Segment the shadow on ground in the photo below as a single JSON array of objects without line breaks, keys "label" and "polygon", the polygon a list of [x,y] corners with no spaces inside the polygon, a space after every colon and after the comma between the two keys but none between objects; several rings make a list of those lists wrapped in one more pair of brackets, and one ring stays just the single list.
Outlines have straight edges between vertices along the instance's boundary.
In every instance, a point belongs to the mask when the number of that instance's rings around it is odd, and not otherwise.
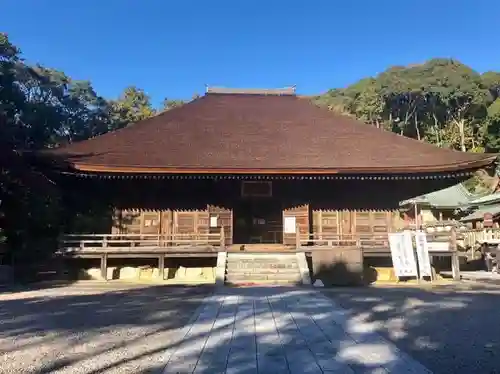
[{"label": "shadow on ground", "polygon": [[[349,312],[344,313],[315,291],[293,288],[233,288],[214,295],[212,287],[191,287],[147,286],[121,287],[96,284],[92,285],[52,288],[0,295],[0,372],[57,373],[146,373],[161,372],[170,359],[170,373],[212,373],[223,372],[229,361],[232,374],[253,373],[258,366],[260,372],[285,373],[319,373],[328,368],[342,372],[380,373],[381,366],[396,374],[406,364],[398,352],[391,349],[373,332],[379,332],[436,373],[499,373],[499,358],[494,354],[499,345],[496,311],[500,304],[500,290],[489,288],[459,289],[445,286],[430,290],[402,288],[347,288],[323,291]],[[191,329],[183,328],[194,314],[198,319]],[[208,295],[208,302],[200,303]]]},{"label": "shadow on ground", "polygon": [[67,287],[59,283],[36,287],[20,292],[7,292],[0,295],[0,372],[51,373],[55,371],[96,373],[105,368],[120,368],[122,372],[139,372],[164,367],[162,354],[175,333],[185,324],[207,294],[212,292],[212,287],[186,287],[114,285],[93,282]]},{"label": "shadow on ground", "polygon": [[355,324],[365,324],[392,342],[399,348],[418,360],[435,373],[449,374],[484,373],[500,373],[500,328],[498,314],[500,307],[500,287],[463,283],[429,287],[390,286],[324,290],[324,293],[331,297],[352,316],[351,322]]}]

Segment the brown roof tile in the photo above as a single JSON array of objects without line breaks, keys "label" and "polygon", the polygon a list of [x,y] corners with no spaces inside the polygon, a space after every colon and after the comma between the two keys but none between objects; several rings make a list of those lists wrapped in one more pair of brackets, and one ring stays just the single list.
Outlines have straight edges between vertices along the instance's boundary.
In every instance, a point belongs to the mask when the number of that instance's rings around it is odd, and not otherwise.
[{"label": "brown roof tile", "polygon": [[369,126],[352,119],[334,114],[294,95],[276,95],[210,93],[189,103],[123,129],[61,148],[56,152],[65,155],[77,169],[90,171],[171,172],[268,172],[379,173],[432,172],[454,171],[478,168],[492,163],[497,155],[466,153],[444,149]]}]

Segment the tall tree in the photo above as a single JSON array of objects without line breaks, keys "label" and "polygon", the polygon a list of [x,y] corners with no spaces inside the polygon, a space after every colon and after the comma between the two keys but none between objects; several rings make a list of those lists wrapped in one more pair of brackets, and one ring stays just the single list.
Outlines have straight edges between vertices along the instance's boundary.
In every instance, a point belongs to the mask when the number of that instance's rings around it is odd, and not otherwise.
[{"label": "tall tree", "polygon": [[486,150],[500,150],[500,125],[497,114],[500,110],[497,100],[500,96],[500,73],[490,72],[480,75],[469,67],[455,60],[438,58],[419,64],[391,67],[375,77],[365,78],[345,88],[333,89],[313,99],[317,104],[354,116],[369,124],[385,128],[406,136],[430,142],[442,147],[447,147],[464,151],[482,152]]},{"label": "tall tree", "polygon": [[487,124],[485,137],[486,143],[486,150],[494,152],[500,152],[500,98],[497,98],[488,108],[487,112],[488,112]]},{"label": "tall tree", "polygon": [[123,127],[136,122],[152,117],[156,113],[151,103],[150,97],[143,90],[133,86],[131,86],[126,88],[117,100],[110,103],[111,107],[112,128],[114,129]]},{"label": "tall tree", "polygon": [[485,119],[486,113],[485,109],[491,101],[491,96],[488,90],[484,85],[479,74],[467,66],[459,62],[452,60],[433,60],[434,66],[432,73],[433,82],[429,92],[431,95],[435,95],[446,109],[446,120],[455,128],[459,138],[460,149],[464,151],[475,148],[479,145],[476,137],[479,133],[480,122]]},{"label": "tall tree", "polygon": [[177,99],[178,100],[165,98],[164,100],[163,100],[161,112],[166,111],[175,108],[179,107],[185,104],[185,101]]},{"label": "tall tree", "polygon": [[494,100],[498,99],[500,96],[500,72],[496,72],[490,71],[485,73],[481,76],[483,83],[490,92]]},{"label": "tall tree", "polygon": [[[54,147],[62,143],[83,139],[108,131],[111,123],[107,102],[96,94],[89,82],[73,80],[62,72],[38,65],[29,65],[22,60],[20,51],[9,40],[6,34],[0,34],[0,235],[8,245],[9,253],[19,261],[41,260],[45,250],[55,250],[55,241],[61,225],[62,209],[67,209],[60,204],[60,194],[57,187],[44,172],[43,166],[44,160],[33,152],[49,147]],[[37,249],[43,251],[37,254]]]}]

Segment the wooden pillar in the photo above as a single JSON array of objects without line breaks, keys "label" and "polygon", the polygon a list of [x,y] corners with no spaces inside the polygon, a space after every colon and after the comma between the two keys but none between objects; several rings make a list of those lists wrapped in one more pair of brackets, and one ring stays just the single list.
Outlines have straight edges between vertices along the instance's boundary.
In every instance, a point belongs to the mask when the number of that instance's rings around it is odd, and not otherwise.
[{"label": "wooden pillar", "polygon": [[[323,217],[322,213],[323,211],[321,209],[317,211],[317,218],[318,220],[317,225],[318,235],[318,239],[322,239],[323,229]],[[314,232],[313,234],[313,238],[311,239],[316,239],[314,236]],[[338,216],[337,219],[338,221]]]},{"label": "wooden pillar", "polygon": [[101,271],[101,277],[105,280],[107,280],[107,255],[105,252],[101,257],[101,267],[100,265]]},{"label": "wooden pillar", "polygon": [[458,253],[457,242],[457,236],[455,228],[451,228],[450,239],[451,251],[452,249],[451,262],[453,280],[458,281],[461,279],[460,274],[460,266]]},{"label": "wooden pillar", "polygon": [[162,254],[160,256],[159,254],[158,260],[159,276],[161,280],[164,280],[165,268],[165,256],[166,255]]},{"label": "wooden pillar", "polygon": [[222,251],[225,247],[225,236],[224,225],[221,225],[220,230],[220,245]]},{"label": "wooden pillar", "polygon": [[296,249],[299,249],[301,247],[300,232],[300,227],[298,223],[296,223],[295,232],[296,230],[295,235]]}]

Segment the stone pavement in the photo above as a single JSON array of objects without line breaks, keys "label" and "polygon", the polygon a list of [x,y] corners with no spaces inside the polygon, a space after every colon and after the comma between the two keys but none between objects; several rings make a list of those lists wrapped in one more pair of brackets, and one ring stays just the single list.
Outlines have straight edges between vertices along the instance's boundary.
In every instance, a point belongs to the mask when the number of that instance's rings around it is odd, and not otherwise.
[{"label": "stone pavement", "polygon": [[278,374],[283,373],[301,374],[312,373],[399,373],[432,373],[423,366],[376,333],[369,325],[353,321],[346,312],[318,291],[312,289],[279,287],[254,287],[250,288],[221,288],[214,295],[207,297],[190,322],[183,330],[177,342],[173,342],[165,354],[166,364],[164,372],[170,374],[179,373],[225,373],[229,374],[266,373]]}]

